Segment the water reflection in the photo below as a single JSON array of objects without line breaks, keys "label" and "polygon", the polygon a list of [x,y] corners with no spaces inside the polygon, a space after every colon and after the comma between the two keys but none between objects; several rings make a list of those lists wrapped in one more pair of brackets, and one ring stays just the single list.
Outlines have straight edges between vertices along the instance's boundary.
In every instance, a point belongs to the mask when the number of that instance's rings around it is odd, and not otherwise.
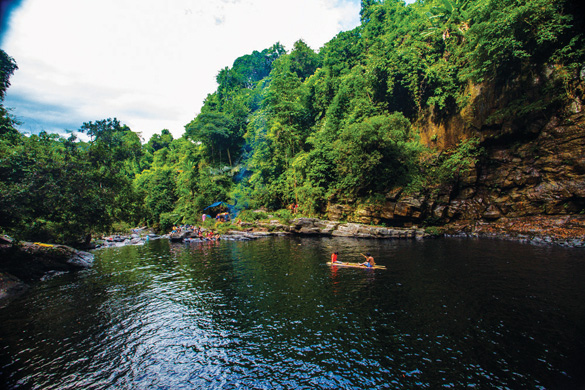
[{"label": "water reflection", "polygon": [[[129,247],[99,251],[94,268],[78,274],[64,275],[41,284],[15,305],[0,311],[1,381],[13,387],[52,389],[83,388],[324,388],[434,388],[438,387],[513,388],[576,388],[584,381],[581,371],[585,349],[583,282],[585,270],[579,251],[482,240],[380,241],[373,240],[272,238],[249,242],[221,242],[178,244],[155,240],[142,247]],[[344,261],[358,261],[360,252],[371,252],[378,263],[389,267],[387,271],[329,267],[324,264],[335,249]]]}]

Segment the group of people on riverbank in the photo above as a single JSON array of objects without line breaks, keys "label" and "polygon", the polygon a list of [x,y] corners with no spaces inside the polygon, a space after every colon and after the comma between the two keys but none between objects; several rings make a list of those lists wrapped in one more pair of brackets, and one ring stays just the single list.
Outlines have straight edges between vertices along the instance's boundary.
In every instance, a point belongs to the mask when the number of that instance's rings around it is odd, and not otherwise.
[{"label": "group of people on riverbank", "polygon": [[[219,213],[214,217],[217,222],[229,222],[231,219],[229,212],[221,212],[223,213]],[[206,214],[202,214],[202,220],[204,223],[206,219],[210,219],[212,218],[211,216]]]},{"label": "group of people on riverbank", "polygon": [[180,234],[186,232],[191,232],[195,230],[196,229],[200,229],[199,227],[187,224],[186,225],[174,226],[173,227],[171,232],[169,233],[172,234]]},{"label": "group of people on riverbank", "polygon": [[210,230],[204,233],[203,231],[199,230],[196,233],[197,237],[193,238],[194,237],[189,237],[184,239],[185,242],[189,242],[197,240],[200,241],[217,241],[221,240],[221,235]]},{"label": "group of people on riverbank", "polygon": [[182,235],[186,233],[189,233],[191,237],[185,237],[183,241],[188,242],[197,240],[202,241],[217,241],[221,239],[221,235],[217,232],[213,232],[213,230],[205,230],[201,227],[190,225],[183,225],[181,226],[174,226],[170,234],[171,236],[176,235]]}]

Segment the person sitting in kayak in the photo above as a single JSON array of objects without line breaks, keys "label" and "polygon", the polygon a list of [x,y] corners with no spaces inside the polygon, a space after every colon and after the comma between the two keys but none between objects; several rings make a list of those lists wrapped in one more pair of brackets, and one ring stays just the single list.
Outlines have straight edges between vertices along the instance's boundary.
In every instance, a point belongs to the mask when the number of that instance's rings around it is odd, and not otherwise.
[{"label": "person sitting in kayak", "polygon": [[361,265],[369,268],[373,268],[375,266],[375,262],[373,256],[368,252],[366,255],[359,253],[366,258],[366,261],[362,263],[358,263]]},{"label": "person sitting in kayak", "polygon": [[338,259],[338,252],[334,252],[333,254],[332,252],[331,258],[331,262],[334,263],[338,262],[337,257]]}]

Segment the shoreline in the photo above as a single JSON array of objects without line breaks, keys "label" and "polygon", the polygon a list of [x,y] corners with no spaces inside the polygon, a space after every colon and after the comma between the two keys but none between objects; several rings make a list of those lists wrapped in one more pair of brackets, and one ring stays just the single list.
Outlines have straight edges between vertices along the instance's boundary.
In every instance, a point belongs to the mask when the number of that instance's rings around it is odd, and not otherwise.
[{"label": "shoreline", "polygon": [[534,216],[514,218],[502,218],[494,222],[463,221],[445,226],[444,231],[445,236],[464,236],[508,240],[537,245],[548,245],[575,248],[585,248],[585,215],[545,216]]},{"label": "shoreline", "polygon": [[[229,230],[221,235],[221,240],[247,240],[270,236],[282,236],[286,235],[297,236],[341,237],[371,239],[418,239],[448,237],[463,237],[507,240],[536,245],[548,245],[578,248],[585,248],[585,215],[575,216],[537,216],[508,219],[503,218],[494,222],[470,221],[460,221],[442,226],[422,228],[417,226],[407,227],[388,227],[301,217],[284,224],[278,220],[243,222],[238,225],[241,230]],[[132,234],[109,241],[102,241],[97,249],[130,245],[141,245],[149,240],[168,239],[174,242],[205,242],[209,239],[200,239],[190,231],[175,234],[156,235],[152,233],[145,235]]]},{"label": "shoreline", "polygon": [[[240,226],[241,230],[229,230],[219,236],[222,241],[244,241],[274,236],[341,237],[365,239],[410,239],[419,240],[431,238],[474,238],[513,241],[525,244],[544,246],[558,246],[566,248],[585,248],[585,215],[556,217],[538,216],[510,219],[503,219],[497,222],[462,221],[440,227],[421,228],[417,227],[385,227],[310,218],[298,218],[285,225],[276,220],[257,222],[242,222]],[[93,254],[65,246],[25,242],[15,245],[4,236],[4,242],[1,246],[0,251],[4,258],[0,264],[0,309],[28,291],[31,283],[38,282],[51,273],[60,272],[69,272],[90,267],[93,260]],[[109,236],[90,250],[97,250],[135,245],[142,245],[152,240],[167,239],[172,242],[181,243],[201,243],[211,241],[193,236],[191,231],[184,232],[179,238],[170,234],[157,235],[149,231],[150,233]]]}]

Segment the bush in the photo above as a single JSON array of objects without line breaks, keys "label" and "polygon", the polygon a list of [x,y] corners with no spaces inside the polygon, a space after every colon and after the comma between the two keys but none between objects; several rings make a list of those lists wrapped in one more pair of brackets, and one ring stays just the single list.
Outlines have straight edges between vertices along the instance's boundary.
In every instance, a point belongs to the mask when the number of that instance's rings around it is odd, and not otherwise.
[{"label": "bush", "polygon": [[259,220],[264,220],[269,218],[267,213],[261,211],[243,210],[238,216],[239,219],[246,222],[253,222]]},{"label": "bush", "polygon": [[89,237],[88,232],[79,229],[74,225],[67,222],[59,222],[49,221],[41,219],[37,219],[31,223],[22,226],[22,227],[11,232],[19,239],[30,241],[38,241],[47,243],[62,244],[74,246],[82,246],[89,242]]},{"label": "bush", "polygon": [[293,218],[294,220],[294,216],[290,210],[286,209],[281,209],[274,212],[275,217],[282,223],[284,224],[288,224]]},{"label": "bush", "polygon": [[181,216],[179,214],[173,213],[162,213],[161,212],[160,217],[159,227],[161,231],[166,232],[171,231],[173,226],[180,224],[181,220]]},{"label": "bush", "polygon": [[123,234],[130,232],[132,228],[127,222],[120,221],[112,223],[111,232],[120,233],[125,233]]},{"label": "bush", "polygon": [[430,235],[436,237],[442,236],[443,234],[443,230],[441,227],[433,226],[428,226],[424,228],[425,232]]},{"label": "bush", "polygon": [[466,169],[476,163],[481,155],[485,153],[483,148],[479,146],[480,140],[475,137],[460,142],[456,149],[448,157],[441,161],[437,169],[433,172],[433,176],[443,183],[449,182],[455,178],[461,171]]},{"label": "bush", "polygon": [[228,222],[217,222],[214,226],[212,230],[220,234],[226,234],[228,231],[233,230],[242,230],[242,228],[236,224],[235,224]]}]

